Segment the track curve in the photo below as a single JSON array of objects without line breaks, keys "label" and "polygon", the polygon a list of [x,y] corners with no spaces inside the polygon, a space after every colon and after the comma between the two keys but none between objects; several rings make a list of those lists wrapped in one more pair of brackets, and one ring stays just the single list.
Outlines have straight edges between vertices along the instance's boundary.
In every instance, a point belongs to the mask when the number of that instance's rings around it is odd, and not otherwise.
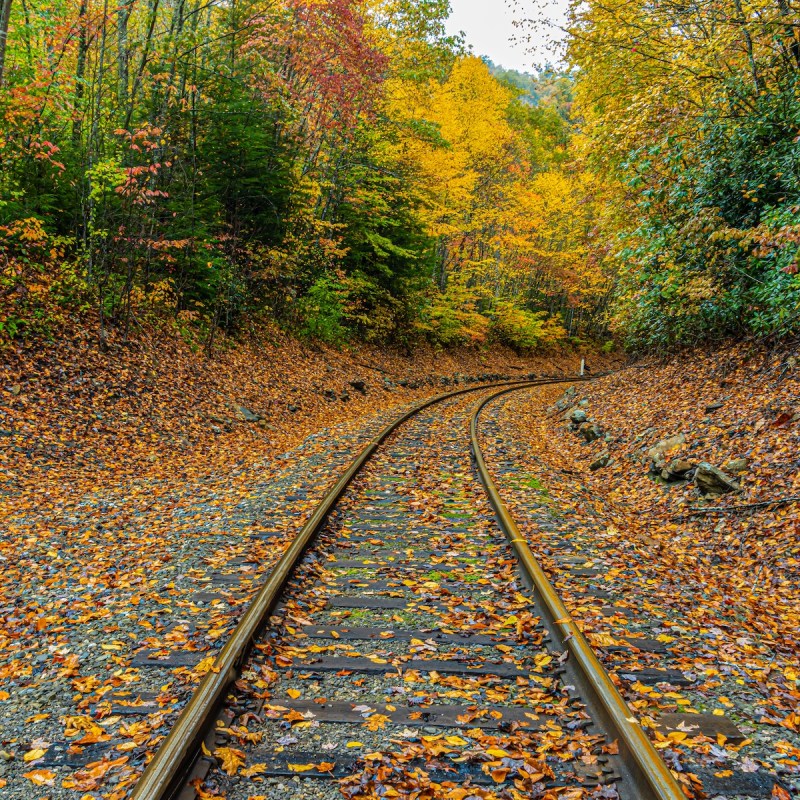
[{"label": "track curve", "polygon": [[[475,797],[493,797],[494,784],[508,785],[509,796],[527,797],[551,784],[560,793],[614,784],[624,800],[679,800],[683,793],[639,726],[541,570],[494,485],[481,452],[478,430],[480,411],[494,399],[515,389],[581,380],[568,378],[472,387],[428,399],[404,413],[371,442],[337,480],[277,564],[135,787],[132,800],[162,800],[196,796],[187,781],[214,768],[215,758],[241,760],[223,771],[233,776],[246,759],[245,742],[278,741],[275,751],[255,750],[257,782],[270,775],[339,780],[344,796],[359,800],[387,781],[400,781],[413,764],[434,770],[425,779],[432,798],[447,787],[489,785]],[[378,516],[369,494],[354,502],[350,485],[368,466],[398,478],[381,478],[390,514],[379,532],[353,536],[352,514],[359,504]],[[452,509],[476,487],[484,487],[483,512],[444,535],[426,539],[425,526],[436,532],[435,512],[407,499],[419,494],[441,506],[435,495],[449,495]],[[373,733],[359,737],[373,745],[327,739],[333,757],[298,750],[306,739],[247,729],[252,719],[262,726],[275,719],[284,731],[327,723],[353,736],[361,724]],[[298,668],[315,682],[329,675],[354,676],[352,682],[310,702],[302,698],[304,685],[293,678]],[[524,579],[535,591],[531,600],[515,586],[513,561],[504,556],[491,515],[511,545]],[[428,687],[398,709],[389,679],[403,678]],[[449,420],[416,421],[403,440],[399,428],[440,402],[451,409]],[[403,753],[394,752],[380,733],[383,727],[403,724]],[[244,676],[268,675],[267,689],[240,699]],[[446,404],[476,391],[491,391],[472,411]],[[477,476],[463,482],[470,466],[459,425],[468,426]],[[379,627],[340,626],[339,619],[354,621],[360,607]],[[328,525],[328,540],[297,569],[313,540]],[[356,759],[345,748],[372,747],[374,751]],[[463,730],[468,737],[431,735],[441,729]],[[420,461],[408,471],[395,469],[406,458]],[[376,688],[364,691],[366,704],[357,700],[370,675]],[[437,702],[444,697],[465,698],[468,705]],[[336,597],[337,586],[365,596]],[[380,621],[380,609],[400,609],[388,620]],[[331,604],[351,611],[317,614]],[[287,763],[286,743],[292,757],[309,763]],[[547,755],[555,745],[557,739],[563,755]],[[288,687],[288,696],[275,696],[276,687]],[[202,746],[205,768],[196,772]],[[347,559],[354,547],[362,560]],[[280,599],[283,616],[272,616]],[[380,451],[382,467],[370,464]],[[297,797],[330,797],[324,792]],[[309,588],[317,580],[323,589]]]},{"label": "track curve", "polygon": [[617,739],[622,757],[623,780],[627,779],[629,787],[636,787],[634,794],[624,793],[632,798],[644,800],[685,800],[685,795],[620,694],[612,680],[544,572],[503,500],[485,462],[480,444],[479,429],[480,414],[490,403],[518,387],[509,387],[497,392],[481,402],[473,413],[470,425],[471,445],[476,466],[500,525],[515,550],[520,564],[539,599],[549,628],[559,638],[561,645],[570,653],[573,679],[579,683],[582,696],[587,699],[595,717],[602,719],[606,733]]}]

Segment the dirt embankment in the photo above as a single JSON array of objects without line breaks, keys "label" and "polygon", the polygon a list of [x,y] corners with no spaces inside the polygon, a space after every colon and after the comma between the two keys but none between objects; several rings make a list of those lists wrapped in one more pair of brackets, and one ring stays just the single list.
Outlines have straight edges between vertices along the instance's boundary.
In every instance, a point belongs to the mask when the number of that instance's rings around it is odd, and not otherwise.
[{"label": "dirt embankment", "polygon": [[74,492],[135,478],[222,470],[287,451],[311,433],[346,419],[357,419],[422,396],[438,393],[460,381],[503,375],[571,373],[578,369],[580,355],[574,352],[525,358],[506,349],[449,351],[420,350],[411,355],[364,346],[343,351],[304,344],[275,332],[238,344],[226,343],[210,356],[174,335],[153,334],[127,343],[111,338],[101,348],[94,333],[80,329],[63,334],[52,344],[37,343],[0,354],[0,491],[13,495],[46,491],[66,482]]}]

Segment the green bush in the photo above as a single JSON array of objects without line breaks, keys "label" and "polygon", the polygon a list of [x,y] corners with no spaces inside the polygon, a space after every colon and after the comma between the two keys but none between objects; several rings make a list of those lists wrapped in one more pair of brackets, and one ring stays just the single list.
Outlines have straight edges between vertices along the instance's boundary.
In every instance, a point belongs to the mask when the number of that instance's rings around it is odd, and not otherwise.
[{"label": "green bush", "polygon": [[491,331],[495,339],[517,350],[529,350],[553,345],[565,339],[567,334],[561,323],[544,312],[532,312],[518,307],[511,301],[496,301],[492,310]]},{"label": "green bush", "polygon": [[337,277],[326,275],[317,280],[302,299],[300,303],[300,313],[303,320],[300,332],[303,336],[339,346],[345,343],[348,337],[348,330],[342,323],[344,316],[345,288]]}]

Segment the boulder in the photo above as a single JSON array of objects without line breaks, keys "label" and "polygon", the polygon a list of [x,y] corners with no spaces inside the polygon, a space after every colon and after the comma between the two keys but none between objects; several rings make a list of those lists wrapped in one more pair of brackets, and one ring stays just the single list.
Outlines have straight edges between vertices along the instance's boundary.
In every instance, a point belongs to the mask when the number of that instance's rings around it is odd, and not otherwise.
[{"label": "boulder", "polygon": [[[573,404],[573,399],[576,393],[576,388],[571,385],[566,391],[562,397],[555,403],[555,408],[559,411],[567,411]],[[535,374],[531,373],[527,378],[531,379],[535,378]]]},{"label": "boulder", "polygon": [[661,441],[648,450],[648,456],[650,460],[657,463],[664,460],[664,455],[686,443],[686,438],[684,434],[677,434]]},{"label": "boulder", "polygon": [[734,479],[719,469],[706,462],[703,462],[699,464],[695,473],[695,483],[699,489],[703,494],[719,495],[727,493],[740,491],[740,486]]},{"label": "boulder", "polygon": [[586,412],[581,409],[576,408],[570,412],[569,419],[573,425],[578,426],[587,421],[588,419]]},{"label": "boulder", "polygon": [[367,385],[364,380],[357,379],[349,382],[349,385],[355,390],[362,394],[366,394],[367,389]]},{"label": "boulder", "polygon": [[681,458],[677,458],[670,462],[661,472],[661,477],[667,481],[678,481],[686,479],[688,475],[697,465]]},{"label": "boulder", "polygon": [[749,467],[749,460],[746,458],[736,458],[728,461],[723,466],[726,471],[734,473],[743,473],[748,471]]},{"label": "boulder", "polygon": [[609,451],[604,451],[591,463],[589,468],[592,472],[597,471],[607,466],[611,463],[611,457]]},{"label": "boulder", "polygon": [[237,415],[242,419],[247,422],[258,422],[262,419],[261,415],[251,411],[245,407],[241,406],[235,406],[235,410]]},{"label": "boulder", "polygon": [[579,432],[586,442],[591,443],[603,437],[603,431],[597,424],[589,422],[580,425]]}]

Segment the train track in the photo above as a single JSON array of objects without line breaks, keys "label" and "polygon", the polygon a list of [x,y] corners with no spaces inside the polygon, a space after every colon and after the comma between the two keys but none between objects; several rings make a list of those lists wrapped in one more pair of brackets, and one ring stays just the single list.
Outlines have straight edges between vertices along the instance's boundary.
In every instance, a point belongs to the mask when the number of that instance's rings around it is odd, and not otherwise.
[{"label": "train track", "polygon": [[[423,797],[538,797],[550,790],[567,797],[611,797],[672,800],[685,797],[556,594],[501,499],[484,462],[478,437],[480,411],[490,399],[517,388],[576,381],[562,378],[461,390],[421,403],[391,425],[359,455],[325,497],[276,566],[134,788],[131,800],[213,797],[217,791],[234,800],[258,796],[312,798]],[[485,391],[477,404],[471,394]]]}]

